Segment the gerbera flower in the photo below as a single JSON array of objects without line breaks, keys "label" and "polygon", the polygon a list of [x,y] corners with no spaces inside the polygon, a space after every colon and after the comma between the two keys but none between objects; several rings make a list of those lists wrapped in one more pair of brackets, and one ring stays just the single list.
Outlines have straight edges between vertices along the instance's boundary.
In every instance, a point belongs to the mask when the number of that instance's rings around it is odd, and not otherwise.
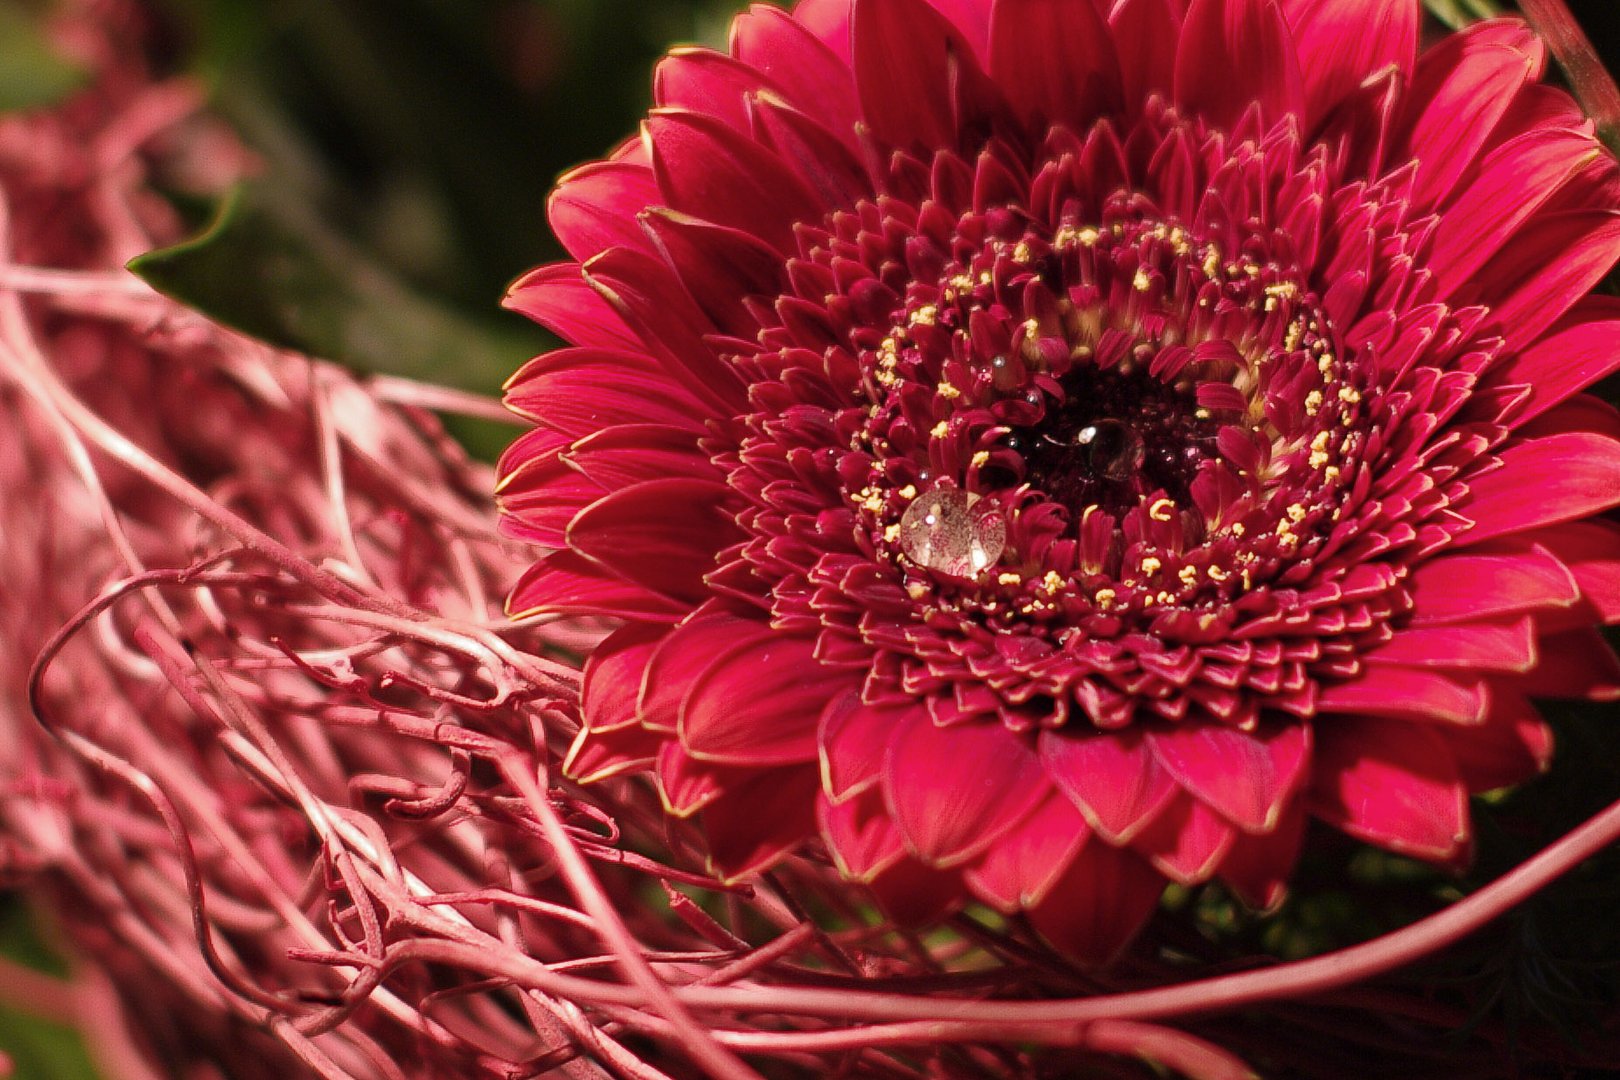
[{"label": "gerbera flower", "polygon": [[1543,84],[1543,45],[1516,19],[1483,22],[1418,54],[1419,0],[803,0],[790,14],[759,4],[735,21],[729,54],[682,48],[663,61],[642,136],[558,184],[550,220],[574,261],[539,268],[515,284],[508,302],[574,344],[536,359],[510,381],[509,405],[539,425],[506,454],[500,492],[510,533],[550,548],[510,596],[512,613],[590,613],[624,620],[584,673],[585,725],[566,766],[580,780],[651,769],[672,814],[699,818],[718,873],[743,876],[815,841],[902,917],[922,918],[966,897],[1017,913],[1071,956],[1106,959],[1137,930],[1166,884],[1221,880],[1256,907],[1278,901],[1311,816],[1394,852],[1455,864],[1469,852],[1468,795],[1534,775],[1552,751],[1532,698],[1614,696],[1620,669],[1595,626],[1620,619],[1620,530],[1599,515],[1620,503],[1620,415],[1582,389],[1620,365],[1620,305],[1586,294],[1620,256],[1617,168],[1570,97]]}]

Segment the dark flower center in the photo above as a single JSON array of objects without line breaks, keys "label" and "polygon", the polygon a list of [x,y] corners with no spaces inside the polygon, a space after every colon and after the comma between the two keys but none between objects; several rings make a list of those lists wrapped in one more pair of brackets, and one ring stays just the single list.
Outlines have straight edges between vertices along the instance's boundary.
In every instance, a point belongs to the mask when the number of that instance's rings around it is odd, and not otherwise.
[{"label": "dark flower center", "polygon": [[1077,515],[1092,504],[1116,514],[1139,505],[1142,499],[1159,490],[1179,506],[1189,505],[1191,485],[1202,462],[1215,454],[1219,421],[1198,406],[1188,385],[1168,385],[1149,375],[1144,367],[1134,365],[1130,369],[1103,373],[1092,367],[1079,367],[1063,379],[1063,396],[1050,403],[1040,424],[1017,430],[1007,440],[1025,458],[1025,481]]}]

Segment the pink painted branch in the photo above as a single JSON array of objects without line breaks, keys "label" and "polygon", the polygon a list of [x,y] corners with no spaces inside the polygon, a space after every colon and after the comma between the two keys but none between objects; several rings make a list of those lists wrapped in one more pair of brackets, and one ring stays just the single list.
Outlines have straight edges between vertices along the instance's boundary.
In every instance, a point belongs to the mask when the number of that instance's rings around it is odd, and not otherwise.
[{"label": "pink painted branch", "polygon": [[504,778],[526,801],[544,831],[570,889],[597,925],[597,932],[618,959],[629,980],[645,994],[648,1006],[663,1015],[670,1023],[684,1050],[713,1076],[728,1080],[759,1080],[758,1074],[719,1046],[651,968],[609,897],[602,891],[583,856],[574,845],[527,764],[502,757],[497,764]]},{"label": "pink painted branch", "polygon": [[[683,1004],[699,1009],[879,1021],[1019,1025],[1022,1037],[1036,1039],[1044,1026],[1061,1033],[1065,1026],[1109,1020],[1147,1021],[1211,1014],[1269,1001],[1296,1000],[1376,977],[1442,949],[1501,916],[1586,859],[1620,840],[1620,802],[1614,804],[1494,883],[1437,914],[1373,941],[1307,960],[1160,988],[1074,999],[1032,1002],[982,1002],[917,998],[898,994],[767,986],[716,987],[686,986],[669,991]],[[560,975],[527,958],[493,955],[482,957],[450,943],[414,942],[408,946],[410,957],[464,965],[577,1001],[645,1007],[650,1000],[640,985],[617,986]]]},{"label": "pink painted branch", "polygon": [[1563,0],[1520,0],[1521,9],[1534,28],[1545,40],[1551,52],[1565,71],[1576,97],[1585,111],[1596,123],[1601,137],[1613,150],[1620,141],[1620,91],[1589,39]]}]

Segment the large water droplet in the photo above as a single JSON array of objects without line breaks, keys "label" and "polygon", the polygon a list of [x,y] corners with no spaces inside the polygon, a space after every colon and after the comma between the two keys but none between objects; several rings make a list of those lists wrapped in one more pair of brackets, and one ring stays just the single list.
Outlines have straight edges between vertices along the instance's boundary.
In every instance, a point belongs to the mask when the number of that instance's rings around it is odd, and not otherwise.
[{"label": "large water droplet", "polygon": [[973,577],[999,559],[1006,546],[1006,522],[1000,513],[992,506],[976,507],[978,496],[955,489],[942,488],[920,494],[907,509],[900,522],[902,550],[918,565],[957,577]]},{"label": "large water droplet", "polygon": [[1088,464],[1095,475],[1108,481],[1124,481],[1139,470],[1144,461],[1145,447],[1140,435],[1131,425],[1115,420],[1100,420],[1081,429],[1075,436],[1075,444],[1085,451]]}]

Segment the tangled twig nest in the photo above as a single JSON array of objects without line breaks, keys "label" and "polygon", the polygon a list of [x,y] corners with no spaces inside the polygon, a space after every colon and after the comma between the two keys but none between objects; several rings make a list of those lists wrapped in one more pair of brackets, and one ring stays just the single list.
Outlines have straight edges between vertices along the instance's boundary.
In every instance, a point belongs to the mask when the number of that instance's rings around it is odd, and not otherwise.
[{"label": "tangled twig nest", "polygon": [[[1188,982],[1220,954],[1168,919],[1135,961],[1102,977],[1068,968],[1020,926],[968,913],[928,934],[885,923],[812,852],[745,887],[712,881],[690,836],[667,820],[650,786],[627,781],[578,790],[553,770],[576,732],[577,658],[607,627],[509,624],[498,604],[521,563],[493,533],[489,475],[449,441],[429,410],[496,414],[490,402],[412,383],[369,379],[244,339],[159,296],[118,268],[132,253],[175,238],[179,226],[148,180],[200,141],[237,153],[220,131],[198,121],[189,87],[149,82],[135,59],[111,48],[135,14],[122,4],[91,4],[67,30],[103,73],[97,87],[58,112],[0,123],[5,222],[0,269],[0,528],[8,571],[0,577],[0,870],[46,908],[81,961],[72,985],[0,966],[10,996],[84,1024],[114,1076],[370,1077],[787,1075],[957,1076],[1146,1074],[1139,1057],[1203,1078],[1247,1076],[1238,1054],[1300,1076],[1377,1068],[1409,1056],[1466,1015],[1420,990],[1343,989],[1454,942],[1620,834],[1614,809],[1487,890],[1402,932],[1333,956]],[[1504,1033],[1482,1025],[1443,1065],[1503,1070]]]}]

